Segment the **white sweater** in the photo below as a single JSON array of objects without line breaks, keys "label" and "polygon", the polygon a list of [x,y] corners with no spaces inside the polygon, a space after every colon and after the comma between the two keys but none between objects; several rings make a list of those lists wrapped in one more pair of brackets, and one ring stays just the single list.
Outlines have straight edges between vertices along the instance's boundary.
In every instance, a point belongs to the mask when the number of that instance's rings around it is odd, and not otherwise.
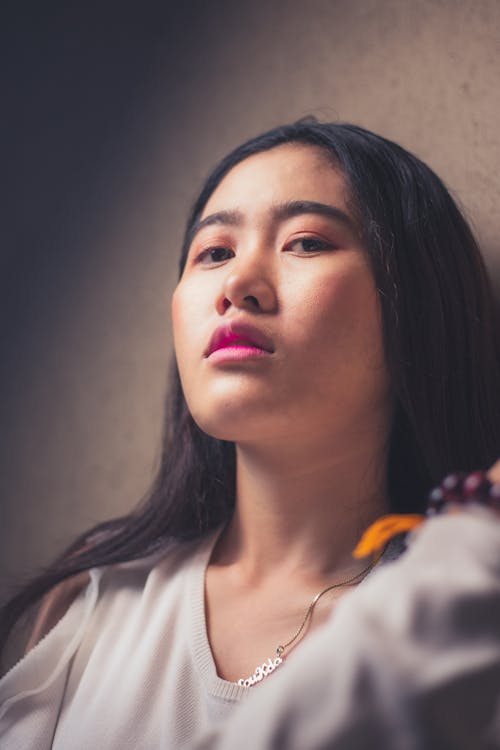
[{"label": "white sweater", "polygon": [[478,508],[455,515],[440,517],[426,522],[400,560],[377,571],[358,589],[341,600],[331,620],[307,641],[285,668],[250,696],[223,725],[215,728],[191,750],[402,750],[500,750],[500,518],[489,510]]},{"label": "white sweater", "polygon": [[0,680],[0,747],[4,750],[154,750],[158,748],[180,748],[225,716],[249,689],[218,678],[206,634],[204,602],[204,573],[217,533],[199,543],[173,544],[168,551],[140,561],[92,570],[90,583],[55,627]]},{"label": "white sweater", "polygon": [[435,750],[472,750],[500,748],[500,521],[491,512],[439,518],[425,524],[402,559],[373,572],[358,588],[342,597],[330,622],[311,635],[276,674],[250,690],[218,678],[207,638],[204,608],[204,573],[217,533],[199,543],[173,544],[169,550],[144,560],[92,571],[90,584],[46,637],[0,680],[0,747],[5,750],[173,750],[187,747],[260,750],[304,750],[326,748],[334,750]]}]

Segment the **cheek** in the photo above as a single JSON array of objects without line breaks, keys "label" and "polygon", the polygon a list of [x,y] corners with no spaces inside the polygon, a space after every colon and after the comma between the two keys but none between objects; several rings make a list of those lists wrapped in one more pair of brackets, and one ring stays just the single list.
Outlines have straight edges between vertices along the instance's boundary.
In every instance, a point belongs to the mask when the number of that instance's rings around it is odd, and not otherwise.
[{"label": "cheek", "polygon": [[194,323],[191,318],[193,311],[193,304],[189,305],[189,300],[182,289],[177,288],[172,297],[171,308],[172,329],[174,349],[180,376],[183,382],[185,378],[185,371],[189,369],[188,365],[189,353],[190,349],[189,344],[194,328]]},{"label": "cheek", "polygon": [[325,366],[334,365],[342,370],[347,369],[355,370],[378,367],[383,363],[382,343],[378,296],[371,275],[366,269],[346,268],[338,273],[322,278],[303,300],[302,310],[297,308],[297,318],[304,322],[297,335],[304,346],[314,347],[316,351],[322,353]]},{"label": "cheek", "polygon": [[307,320],[308,333],[317,338],[326,336],[325,343],[362,327],[373,319],[377,306],[377,297],[371,277],[366,272],[361,274],[356,269],[346,268],[331,274],[326,274],[319,279],[314,279],[311,285],[300,293],[294,295],[294,318],[305,325]]},{"label": "cheek", "polygon": [[174,336],[180,325],[182,317],[182,311],[183,309],[181,296],[178,288],[177,287],[172,296],[171,303],[171,315],[172,327]]},{"label": "cheek", "polygon": [[179,293],[177,288],[172,295],[171,304],[171,313],[172,331],[174,343],[175,348],[177,349],[177,342],[178,342],[182,316],[181,314],[182,310],[182,305]]}]

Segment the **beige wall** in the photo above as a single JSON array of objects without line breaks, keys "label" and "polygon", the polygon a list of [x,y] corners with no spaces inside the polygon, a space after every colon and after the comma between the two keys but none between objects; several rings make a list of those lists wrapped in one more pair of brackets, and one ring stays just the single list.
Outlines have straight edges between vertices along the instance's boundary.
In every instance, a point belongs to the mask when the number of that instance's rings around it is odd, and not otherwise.
[{"label": "beige wall", "polygon": [[[139,86],[132,79],[126,119],[113,119],[113,134],[99,152],[82,142],[88,168],[86,189],[93,200],[81,200],[77,181],[68,170],[58,194],[64,210],[47,204],[52,226],[65,225],[51,245],[42,229],[19,248],[13,243],[7,250],[3,282],[8,300],[3,368],[1,477],[2,493],[2,586],[48,561],[78,531],[100,519],[129,510],[147,486],[158,451],[165,375],[170,341],[169,298],[175,282],[177,253],[188,205],[208,168],[230,148],[252,134],[311,112],[322,118],[356,122],[398,141],[421,156],[440,174],[463,204],[479,235],[491,270],[500,276],[500,97],[500,3],[496,0],[285,0],[281,2],[209,3],[163,27],[150,44],[140,23],[117,21],[100,35],[89,24],[88,44],[105,45],[126,61],[127,49],[142,32],[145,64]],[[80,134],[96,116],[90,99],[68,126]],[[22,136],[33,153],[46,147],[34,139],[37,127]],[[41,95],[30,105],[40,118],[51,118]],[[34,198],[18,209],[26,222],[36,207]],[[29,165],[24,167],[25,190],[33,181]],[[64,48],[53,64],[64,70]],[[61,88],[62,103],[70,89]],[[49,169],[45,184],[51,189]]]}]

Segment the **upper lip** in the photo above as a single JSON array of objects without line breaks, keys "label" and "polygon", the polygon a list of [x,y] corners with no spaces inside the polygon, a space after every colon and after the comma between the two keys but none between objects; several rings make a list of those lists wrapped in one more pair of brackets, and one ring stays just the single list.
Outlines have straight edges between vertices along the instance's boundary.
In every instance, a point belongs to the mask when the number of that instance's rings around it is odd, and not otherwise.
[{"label": "upper lip", "polygon": [[217,328],[212,335],[205,353],[206,358],[214,351],[232,343],[245,343],[272,353],[274,350],[273,342],[264,332],[249,324],[235,321],[230,321]]}]

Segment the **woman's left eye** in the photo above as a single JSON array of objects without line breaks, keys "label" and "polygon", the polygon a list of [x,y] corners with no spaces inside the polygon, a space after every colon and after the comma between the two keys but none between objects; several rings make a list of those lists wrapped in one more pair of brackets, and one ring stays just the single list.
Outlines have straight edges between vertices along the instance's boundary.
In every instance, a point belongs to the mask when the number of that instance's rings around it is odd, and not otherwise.
[{"label": "woman's left eye", "polygon": [[321,251],[335,249],[331,243],[321,239],[312,237],[301,237],[303,238],[298,238],[287,244],[287,249],[294,251],[301,254],[310,254]]}]

